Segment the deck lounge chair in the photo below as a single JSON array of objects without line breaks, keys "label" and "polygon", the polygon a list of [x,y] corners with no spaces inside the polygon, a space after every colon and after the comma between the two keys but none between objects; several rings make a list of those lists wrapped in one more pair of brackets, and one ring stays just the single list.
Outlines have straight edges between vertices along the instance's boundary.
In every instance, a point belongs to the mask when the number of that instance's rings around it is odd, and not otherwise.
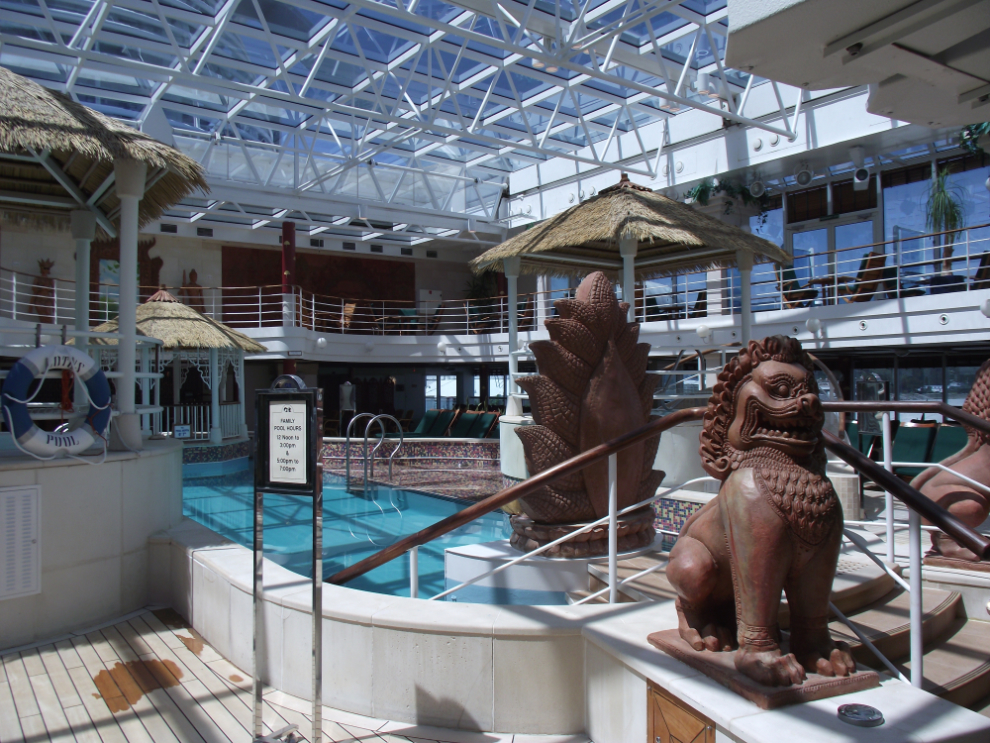
[{"label": "deck lounge chair", "polygon": [[468,435],[469,438],[484,438],[490,433],[499,417],[498,413],[483,413],[478,415],[471,430]]},{"label": "deck lounge chair", "polygon": [[984,252],[972,280],[971,287],[974,290],[990,288],[990,251]]},{"label": "deck lounge chair", "polygon": [[481,414],[465,411],[460,414],[450,426],[449,432],[449,436],[453,438],[469,438],[471,431]]},{"label": "deck lounge chair", "polygon": [[692,318],[703,317],[707,316],[707,290],[702,290],[698,292],[695,303],[688,313],[688,317]]},{"label": "deck lounge chair", "polygon": [[884,278],[884,268],[888,256],[884,253],[872,252],[864,256],[858,269],[856,277],[839,277],[836,282],[844,282],[838,288],[838,294],[847,302],[864,302],[869,301],[879,294],[880,285]]},{"label": "deck lounge chair", "polygon": [[782,304],[785,309],[807,308],[813,300],[818,297],[818,290],[807,286],[803,287],[799,284],[794,267],[780,267],[779,286],[782,296]]},{"label": "deck lounge chair", "polygon": [[[923,426],[901,425],[894,439],[892,451],[892,460],[904,462],[929,462],[936,431],[936,426]],[[898,467],[894,466],[894,473],[903,479],[910,480],[925,469],[924,467]]]}]

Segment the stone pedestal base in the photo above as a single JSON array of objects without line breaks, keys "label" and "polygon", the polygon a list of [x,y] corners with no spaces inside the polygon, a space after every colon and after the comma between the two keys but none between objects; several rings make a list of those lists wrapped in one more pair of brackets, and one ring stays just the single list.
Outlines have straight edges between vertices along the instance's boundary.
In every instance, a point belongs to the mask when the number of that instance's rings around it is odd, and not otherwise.
[{"label": "stone pedestal base", "polygon": [[735,652],[696,651],[680,637],[678,630],[672,629],[650,634],[647,639],[655,647],[699,671],[765,710],[854,692],[879,686],[879,675],[873,670],[858,671],[846,677],[826,677],[810,672],[803,684],[784,687],[771,687],[760,684],[736,670],[734,663]]},{"label": "stone pedestal base", "polygon": [[[587,523],[555,524],[540,524],[525,515],[513,515],[510,520],[513,531],[510,541],[511,545],[522,552],[529,552],[584,527]],[[654,515],[651,508],[642,508],[619,518],[617,532],[619,553],[641,549],[651,544],[656,534],[653,527]],[[599,525],[541,554],[546,557],[588,557],[608,555],[608,523]]]},{"label": "stone pedestal base", "polygon": [[934,553],[930,553],[923,558],[923,565],[927,566],[949,568],[973,571],[984,573],[990,573],[990,562],[984,561],[972,561],[956,558],[947,557]]}]

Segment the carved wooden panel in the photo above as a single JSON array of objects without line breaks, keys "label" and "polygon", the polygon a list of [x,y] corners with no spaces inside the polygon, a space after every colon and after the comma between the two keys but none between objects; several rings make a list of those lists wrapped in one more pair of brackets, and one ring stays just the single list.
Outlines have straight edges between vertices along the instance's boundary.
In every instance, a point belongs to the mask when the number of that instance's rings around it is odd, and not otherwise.
[{"label": "carved wooden panel", "polygon": [[652,682],[648,682],[647,692],[648,714],[648,743],[715,743],[715,724],[706,717]]}]

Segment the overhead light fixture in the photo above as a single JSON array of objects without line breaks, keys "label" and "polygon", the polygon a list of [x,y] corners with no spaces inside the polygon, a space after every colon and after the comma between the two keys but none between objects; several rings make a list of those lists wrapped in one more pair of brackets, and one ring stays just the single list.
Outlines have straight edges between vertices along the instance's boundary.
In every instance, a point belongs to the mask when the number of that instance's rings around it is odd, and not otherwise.
[{"label": "overhead light fixture", "polygon": [[814,178],[814,173],[806,165],[802,165],[800,170],[795,175],[797,185],[804,187],[809,185]]},{"label": "overhead light fixture", "polygon": [[811,334],[816,335],[821,331],[822,325],[820,318],[809,318],[806,322],[806,328]]},{"label": "overhead light fixture", "polygon": [[870,177],[870,170],[865,167],[859,167],[854,171],[853,180],[853,187],[854,191],[864,191],[868,189]]},{"label": "overhead light fixture", "polygon": [[707,342],[712,334],[712,330],[709,326],[705,325],[700,325],[696,330],[697,334],[703,341]]},{"label": "overhead light fixture", "polygon": [[541,60],[537,59],[533,59],[532,61],[532,65],[534,68],[541,69],[545,67],[545,63]]},{"label": "overhead light fixture", "polygon": [[559,68],[552,64],[546,67],[546,72],[550,73],[554,73],[558,72]]},{"label": "overhead light fixture", "polygon": [[705,72],[699,72],[697,78],[695,86],[698,93],[713,98],[719,98],[717,90],[718,80],[709,73]]},{"label": "overhead light fixture", "polygon": [[755,180],[749,185],[748,189],[751,195],[756,198],[760,198],[762,196],[766,193],[766,188],[764,183],[759,180]]}]

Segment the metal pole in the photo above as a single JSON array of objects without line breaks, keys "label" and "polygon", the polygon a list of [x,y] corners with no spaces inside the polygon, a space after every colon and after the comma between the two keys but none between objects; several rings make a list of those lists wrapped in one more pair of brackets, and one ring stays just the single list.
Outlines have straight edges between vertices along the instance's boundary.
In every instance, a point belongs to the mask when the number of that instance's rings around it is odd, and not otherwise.
[{"label": "metal pole", "polygon": [[263,492],[256,489],[254,504],[254,540],[253,547],[254,569],[253,604],[254,614],[252,655],[253,653],[254,730],[255,739],[263,736],[263,706],[260,661],[262,654],[259,647],[260,631],[263,620]]},{"label": "metal pole", "polygon": [[922,626],[922,584],[921,535],[921,516],[913,509],[909,509],[909,527],[910,611],[910,643],[911,685],[921,689],[923,681],[923,658],[924,652]]},{"label": "metal pole", "polygon": [[[885,491],[886,531],[886,556],[888,563],[894,564],[895,560],[894,521],[894,501],[893,496],[889,491]],[[882,419],[883,466],[888,472],[892,472],[892,453],[891,430],[890,411],[883,411]]]},{"label": "metal pole", "polygon": [[[312,670],[313,674],[313,726],[312,743],[321,743],[322,739],[322,594],[323,579],[322,562],[323,542],[322,538],[323,524],[322,512],[323,504],[323,464],[318,462],[316,468],[315,494],[313,501],[313,616]],[[319,448],[319,438],[315,444]]]},{"label": "metal pole", "polygon": [[409,554],[410,584],[410,598],[418,598],[418,546],[415,546],[410,549]]},{"label": "metal pole", "polygon": [[627,314],[627,320],[633,323],[636,319],[635,296],[635,261],[638,250],[638,242],[630,233],[621,235],[619,242],[619,248],[623,266],[622,275],[622,287],[623,301],[627,302],[629,306]]},{"label": "metal pole", "polygon": [[609,487],[609,528],[608,545],[609,603],[616,603],[618,599],[617,564],[617,454],[609,454],[608,465]]},{"label": "metal pole", "polygon": [[751,339],[752,331],[751,276],[751,272],[753,265],[753,255],[746,251],[739,250],[736,255],[740,278],[741,309],[740,313],[741,327],[741,342],[744,349]]}]

